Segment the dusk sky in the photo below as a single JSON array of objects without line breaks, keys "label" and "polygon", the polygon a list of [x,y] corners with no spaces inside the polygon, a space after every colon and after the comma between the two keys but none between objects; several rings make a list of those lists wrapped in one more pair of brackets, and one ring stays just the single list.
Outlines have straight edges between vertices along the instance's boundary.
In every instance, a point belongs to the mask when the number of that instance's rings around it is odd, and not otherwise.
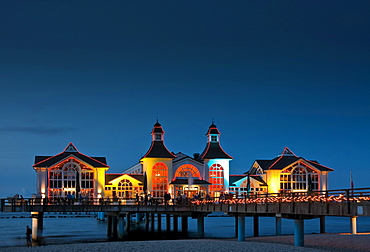
[{"label": "dusk sky", "polygon": [[0,197],[12,196],[17,193],[29,196],[36,191],[36,174],[32,167],[36,155],[56,155],[72,141],[80,152],[89,156],[106,156],[111,173],[118,173],[135,164],[148,149],[151,141],[150,133],[157,118],[165,130],[165,144],[170,151],[192,155],[203,151],[206,144],[205,134],[213,119],[221,133],[221,144],[224,150],[235,159],[230,164],[230,174],[241,174],[248,171],[255,159],[273,159],[287,146],[298,156],[317,161],[335,170],[329,174],[329,189],[349,188],[349,175],[352,168],[355,187],[370,187],[370,133],[370,1],[88,1],[17,1],[5,0],[0,2],[0,94],[1,102],[0,145]]}]

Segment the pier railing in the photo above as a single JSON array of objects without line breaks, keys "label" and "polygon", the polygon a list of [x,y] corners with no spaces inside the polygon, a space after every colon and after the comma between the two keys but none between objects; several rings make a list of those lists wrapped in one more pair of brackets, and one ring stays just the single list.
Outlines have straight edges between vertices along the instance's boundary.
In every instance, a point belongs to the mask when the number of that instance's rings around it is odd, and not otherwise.
[{"label": "pier railing", "polygon": [[295,214],[318,215],[352,216],[359,215],[370,216],[370,188],[357,188],[355,189],[343,189],[322,191],[270,194],[249,195],[247,194],[236,197],[230,194],[226,194],[216,198],[199,198],[176,200],[171,200],[168,205],[164,205],[160,200],[146,201],[148,202],[141,201],[137,202],[134,198],[122,199],[103,198],[74,200],[39,198],[15,198],[13,197],[1,199],[1,211],[7,212],[48,211],[90,211],[178,211],[211,212],[216,211],[236,213],[255,214]]}]

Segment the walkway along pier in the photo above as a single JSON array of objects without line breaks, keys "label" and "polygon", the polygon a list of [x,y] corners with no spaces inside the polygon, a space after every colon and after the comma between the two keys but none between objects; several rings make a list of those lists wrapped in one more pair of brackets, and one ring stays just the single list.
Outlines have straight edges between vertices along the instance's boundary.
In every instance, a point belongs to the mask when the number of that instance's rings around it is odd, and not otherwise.
[{"label": "walkway along pier", "polygon": [[157,217],[157,230],[160,232],[162,214],[166,216],[166,228],[169,232],[171,228],[171,216],[173,224],[174,231],[178,231],[178,218],[182,217],[182,231],[186,231],[189,217],[197,219],[198,238],[204,238],[204,217],[213,212],[222,212],[235,217],[235,228],[238,241],[245,241],[245,217],[253,217],[254,223],[254,236],[259,236],[259,217],[276,217],[276,235],[282,235],[281,218],[294,219],[294,246],[304,246],[304,219],[320,218],[320,232],[325,234],[325,216],[333,216],[350,217],[351,233],[357,234],[356,216],[370,216],[370,188],[360,188],[356,189],[332,190],[309,193],[296,193],[280,195],[259,195],[259,197],[250,197],[225,199],[221,197],[207,200],[203,199],[193,200],[187,204],[177,205],[143,205],[115,202],[100,199],[91,201],[76,202],[72,204],[54,204],[45,199],[36,198],[23,200],[13,198],[1,199],[1,212],[30,212],[32,217],[32,227],[33,231],[32,238],[36,241],[42,236],[43,218],[43,212],[92,212],[105,213],[107,217],[107,227],[108,235],[113,239],[122,237],[123,233],[130,231],[130,224],[135,213],[137,223],[144,217],[147,229],[155,230],[155,221]]}]

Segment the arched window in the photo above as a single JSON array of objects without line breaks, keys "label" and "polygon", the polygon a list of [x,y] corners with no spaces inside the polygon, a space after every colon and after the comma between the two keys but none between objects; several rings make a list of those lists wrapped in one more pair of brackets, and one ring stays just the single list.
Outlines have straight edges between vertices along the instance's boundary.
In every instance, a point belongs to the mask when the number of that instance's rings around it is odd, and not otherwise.
[{"label": "arched window", "polygon": [[121,198],[132,198],[134,194],[134,188],[132,182],[127,179],[123,179],[118,183],[117,192],[117,196]]},{"label": "arched window", "polygon": [[175,178],[182,177],[189,177],[189,175],[190,173],[192,177],[198,178],[200,177],[200,173],[198,169],[193,165],[189,164],[183,164],[185,165],[181,165],[176,171],[175,174]]},{"label": "arched window", "polygon": [[318,172],[300,161],[284,170],[280,174],[280,191],[310,191],[319,189],[319,176]]},{"label": "arched window", "polygon": [[77,164],[73,162],[69,162],[63,166],[63,185],[64,189],[75,189],[76,187],[76,172],[78,172],[79,168]]},{"label": "arched window", "polygon": [[153,185],[152,197],[156,198],[159,197],[163,197],[164,195],[167,191],[168,171],[168,170],[167,166],[163,163],[159,162],[154,165],[152,171],[152,187]]},{"label": "arched window", "polygon": [[292,180],[292,189],[295,190],[306,190],[307,188],[307,174],[306,169],[303,169],[305,168],[298,166],[300,167],[296,167],[292,172],[292,176],[291,174]]},{"label": "arched window", "polygon": [[223,192],[224,190],[224,171],[223,167],[219,164],[214,164],[210,167],[209,172],[209,182],[211,183],[210,188],[210,192]]}]

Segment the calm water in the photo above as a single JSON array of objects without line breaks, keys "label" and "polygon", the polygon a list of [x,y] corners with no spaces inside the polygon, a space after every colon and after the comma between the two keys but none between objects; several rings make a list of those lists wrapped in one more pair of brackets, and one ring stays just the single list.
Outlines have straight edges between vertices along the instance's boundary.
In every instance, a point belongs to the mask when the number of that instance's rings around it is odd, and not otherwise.
[{"label": "calm water", "polygon": [[[69,214],[63,215],[56,215],[54,212],[49,214],[45,214],[43,235],[45,238],[45,244],[56,244],[78,242],[108,241],[106,234],[106,222],[96,220],[93,213],[89,215],[82,213],[78,215],[73,215]],[[0,247],[13,246],[25,246],[25,229],[26,225],[31,226],[31,219],[29,213],[0,213]],[[231,238],[235,237],[235,219],[232,217],[205,217],[205,238]],[[350,221],[348,217],[326,217],[326,232],[331,233],[350,232]],[[262,217],[259,219],[260,231],[260,236],[275,235],[275,218],[267,217]],[[370,217],[357,217],[357,224],[358,232],[370,232]],[[305,233],[319,233],[319,219],[305,220]],[[283,234],[293,234],[293,220],[282,219],[282,230]],[[189,218],[189,227],[188,238],[196,238],[197,221],[194,219]],[[253,218],[246,217],[246,236],[253,236]],[[144,232],[136,232],[145,240],[151,238]],[[166,228],[165,217],[162,220],[162,231]],[[181,217],[179,220],[179,228],[181,228]],[[138,229],[144,230],[143,224]]]}]

